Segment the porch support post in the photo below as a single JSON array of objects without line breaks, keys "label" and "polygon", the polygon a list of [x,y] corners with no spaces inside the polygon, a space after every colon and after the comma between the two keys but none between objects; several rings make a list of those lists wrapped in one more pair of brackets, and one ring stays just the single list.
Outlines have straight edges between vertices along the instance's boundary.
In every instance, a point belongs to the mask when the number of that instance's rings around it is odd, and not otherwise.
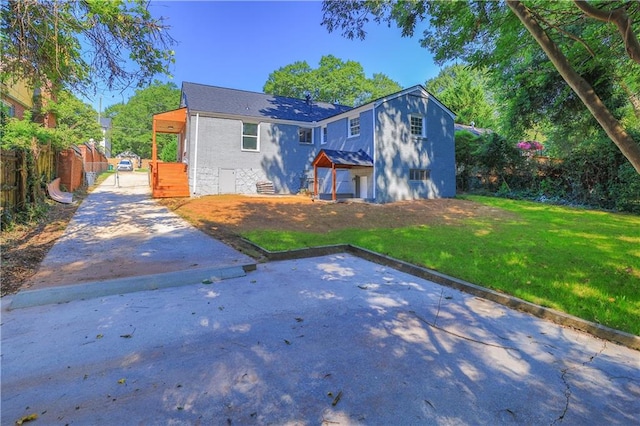
[{"label": "porch support post", "polygon": [[156,120],[154,117],[152,120],[152,163],[151,161],[152,167],[152,177],[151,175],[152,193],[155,188],[157,181],[157,155],[156,132]]},{"label": "porch support post", "polygon": [[337,174],[335,164],[336,163],[332,163],[332,200],[335,201],[337,200],[336,187]]},{"label": "porch support post", "polygon": [[317,165],[314,164],[314,198],[317,198],[318,196],[318,180]]}]

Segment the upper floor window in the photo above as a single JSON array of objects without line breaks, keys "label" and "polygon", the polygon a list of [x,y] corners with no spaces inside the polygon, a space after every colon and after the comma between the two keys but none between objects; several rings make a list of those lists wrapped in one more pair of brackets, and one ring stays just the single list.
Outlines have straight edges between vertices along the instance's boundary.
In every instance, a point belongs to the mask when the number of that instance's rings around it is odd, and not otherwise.
[{"label": "upper floor window", "polygon": [[348,123],[349,129],[348,136],[351,137],[360,135],[360,118],[358,117],[352,117],[354,118],[349,118]]},{"label": "upper floor window", "polygon": [[321,137],[321,144],[326,144],[328,140],[327,136],[328,134],[327,126],[323,126],[322,128]]},{"label": "upper floor window", "polygon": [[249,151],[259,151],[259,142],[258,131],[259,125],[255,123],[243,123],[242,140],[242,150]]},{"label": "upper floor window", "polygon": [[421,116],[410,115],[410,130],[412,136],[423,137],[425,136],[424,118]]},{"label": "upper floor window", "polygon": [[298,132],[299,134],[299,142],[305,144],[312,144],[313,142],[313,132],[311,128],[299,128]]}]

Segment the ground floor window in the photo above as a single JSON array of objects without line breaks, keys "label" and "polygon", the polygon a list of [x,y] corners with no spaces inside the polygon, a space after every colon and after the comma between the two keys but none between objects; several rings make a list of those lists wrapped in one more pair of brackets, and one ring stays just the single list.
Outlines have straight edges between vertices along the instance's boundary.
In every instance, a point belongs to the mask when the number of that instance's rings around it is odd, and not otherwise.
[{"label": "ground floor window", "polygon": [[425,181],[429,179],[429,170],[425,169],[410,169],[409,174],[409,180],[412,181]]}]

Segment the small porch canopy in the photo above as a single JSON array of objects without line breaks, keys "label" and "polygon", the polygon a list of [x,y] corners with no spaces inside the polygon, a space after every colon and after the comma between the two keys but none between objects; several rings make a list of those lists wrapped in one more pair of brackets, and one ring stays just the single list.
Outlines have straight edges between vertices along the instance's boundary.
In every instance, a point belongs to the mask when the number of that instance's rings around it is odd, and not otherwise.
[{"label": "small porch canopy", "polygon": [[[187,112],[186,107],[153,115],[152,128],[152,148],[151,171],[151,185],[154,198],[160,194],[160,183],[158,157],[156,137],[158,133],[181,135],[179,139],[183,139],[186,128]],[[172,163],[165,163],[168,166]],[[168,170],[165,170],[165,175]]]},{"label": "small porch canopy", "polygon": [[178,109],[157,114],[153,116],[152,160],[154,164],[157,160],[157,153],[156,134],[158,133],[173,134],[182,134],[186,126],[186,116],[187,107]]},{"label": "small porch canopy", "polygon": [[322,149],[317,155],[313,161],[314,173],[314,197],[318,197],[318,187],[317,168],[332,168],[332,199],[334,202],[337,198],[336,189],[336,169],[341,168],[349,169],[355,167],[373,167],[373,161],[369,155],[362,150],[355,152]]}]

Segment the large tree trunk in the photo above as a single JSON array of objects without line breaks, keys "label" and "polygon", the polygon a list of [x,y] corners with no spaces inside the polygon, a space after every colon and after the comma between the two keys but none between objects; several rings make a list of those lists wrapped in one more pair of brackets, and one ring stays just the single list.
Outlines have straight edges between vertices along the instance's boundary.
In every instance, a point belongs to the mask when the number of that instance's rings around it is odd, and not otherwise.
[{"label": "large tree trunk", "polygon": [[640,175],[640,145],[627,133],[618,120],[614,117],[595,92],[589,83],[576,72],[565,56],[545,32],[536,20],[527,7],[517,0],[507,0],[507,4],[542,48],[562,77],[579,97],[610,138],[618,147],[623,154],[630,162]]}]

